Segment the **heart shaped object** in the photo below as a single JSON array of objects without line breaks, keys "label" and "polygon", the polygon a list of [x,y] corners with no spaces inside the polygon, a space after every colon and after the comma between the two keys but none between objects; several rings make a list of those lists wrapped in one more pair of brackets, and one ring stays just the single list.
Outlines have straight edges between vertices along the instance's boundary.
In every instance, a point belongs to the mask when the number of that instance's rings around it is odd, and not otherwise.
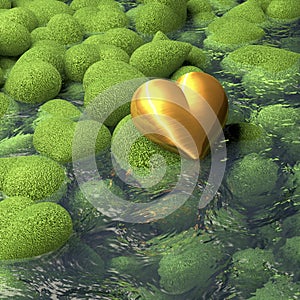
[{"label": "heart shaped object", "polygon": [[183,152],[188,158],[196,159],[205,157],[209,149],[209,141],[213,141],[220,133],[225,124],[228,112],[228,102],[226,94],[220,83],[211,75],[201,72],[191,72],[182,76],[175,82],[164,79],[153,79],[143,84],[137,89],[132,98],[131,105],[131,114],[134,124],[141,133],[154,142],[173,152]]}]

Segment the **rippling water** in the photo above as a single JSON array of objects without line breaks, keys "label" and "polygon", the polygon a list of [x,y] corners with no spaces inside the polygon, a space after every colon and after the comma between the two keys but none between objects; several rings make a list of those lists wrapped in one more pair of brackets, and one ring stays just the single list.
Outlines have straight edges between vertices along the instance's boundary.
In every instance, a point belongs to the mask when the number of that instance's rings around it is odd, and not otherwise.
[{"label": "rippling water", "polygon": [[[143,288],[154,291],[159,288],[159,276],[157,272],[158,262],[156,258],[145,254],[148,246],[145,242],[160,234],[166,234],[166,239],[173,234],[175,229],[168,218],[155,223],[135,225],[109,220],[93,209],[71,205],[77,188],[71,165],[69,165],[69,176],[72,180],[67,195],[61,202],[72,214],[76,231],[69,243],[57,252],[27,261],[17,262],[3,267],[12,270],[13,275],[20,279],[14,288],[7,290],[7,295],[0,295],[2,299],[14,295],[12,299],[141,299],[139,295]],[[263,247],[269,242],[259,234],[260,228],[267,225],[276,227],[278,221],[295,212],[287,201],[278,201],[284,198],[284,191],[281,187],[275,192],[278,202],[260,212],[250,210],[242,221],[239,216],[232,215],[225,223],[220,223],[220,217],[219,208],[227,207],[234,199],[224,182],[213,200],[207,208],[198,212],[196,206],[192,203],[197,203],[206,181],[211,159],[207,157],[202,163],[202,172],[194,192],[188,201],[194,212],[189,211],[189,218],[177,221],[176,226],[182,230],[194,226],[205,230],[213,235],[217,234],[220,239],[226,234],[225,249],[228,255],[245,245],[253,247]],[[209,72],[221,81],[226,91],[230,104],[230,110],[235,112],[234,117],[237,121],[247,120],[252,112],[263,105],[275,103],[284,103],[292,107],[300,106],[298,94],[285,95],[282,99],[267,99],[255,98],[247,96],[240,81],[227,74],[221,69],[220,64],[222,53],[210,52],[212,63]],[[113,181],[121,187],[127,199],[134,201],[145,199],[154,199],[168,191],[159,190],[150,194],[137,188],[131,188],[120,181],[116,178],[110,158],[110,153],[104,153],[98,159],[98,168],[102,178]],[[261,43],[295,51],[299,51],[300,25],[288,25],[270,29]],[[223,299],[227,297],[234,296],[234,292],[226,285],[226,279],[216,276],[205,292],[193,291],[183,296],[173,296],[169,299]],[[130,274],[116,272],[109,264],[111,259],[121,255],[130,255],[135,258],[139,267]],[[284,166],[278,175],[278,181],[283,187],[289,170],[289,163],[293,164],[292,157],[288,157],[282,150],[282,139],[276,139],[274,148],[269,150],[270,157],[284,157]],[[28,125],[37,111],[24,105],[24,113],[20,118],[19,127],[16,132],[32,132]],[[198,35],[200,39],[189,41],[201,47],[205,35],[203,29],[195,28],[188,23],[184,29],[174,34],[175,39],[181,36],[181,32],[190,32],[192,36]],[[237,158],[233,143],[228,149],[227,171]],[[81,104],[82,94],[75,98],[69,99],[75,104]],[[227,137],[233,135],[228,126],[224,129]],[[134,6],[133,2],[127,1],[127,9]],[[63,99],[66,94],[64,89],[60,95]]]}]

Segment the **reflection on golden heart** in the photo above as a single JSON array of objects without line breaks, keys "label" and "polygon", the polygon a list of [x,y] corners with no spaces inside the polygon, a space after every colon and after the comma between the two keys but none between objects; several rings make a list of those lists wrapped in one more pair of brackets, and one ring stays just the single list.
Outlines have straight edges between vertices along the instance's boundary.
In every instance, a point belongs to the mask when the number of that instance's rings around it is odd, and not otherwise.
[{"label": "reflection on golden heart", "polygon": [[175,82],[164,79],[157,79],[151,80],[141,85],[134,94],[131,103],[131,113],[134,124],[141,133],[154,142],[159,144],[170,151],[177,152],[181,151],[187,156],[193,159],[203,158],[207,153],[209,149],[209,140],[212,141],[217,137],[225,124],[228,111],[228,101],[224,90],[219,82],[211,75],[201,72],[191,72],[182,76]]}]

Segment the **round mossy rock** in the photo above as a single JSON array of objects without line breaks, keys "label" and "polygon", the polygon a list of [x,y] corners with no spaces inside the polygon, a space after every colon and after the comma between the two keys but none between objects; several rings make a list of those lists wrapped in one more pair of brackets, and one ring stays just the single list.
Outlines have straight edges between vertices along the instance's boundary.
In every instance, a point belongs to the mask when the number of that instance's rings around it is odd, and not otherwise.
[{"label": "round mossy rock", "polygon": [[7,20],[18,23],[23,26],[26,27],[29,32],[30,32],[38,26],[38,21],[36,17],[33,12],[26,8],[22,7],[15,7],[5,12],[5,13],[2,17]]},{"label": "round mossy rock", "polygon": [[0,231],[0,260],[11,260],[29,258],[37,256],[57,250],[66,243],[73,231],[72,221],[68,212],[61,206],[57,204],[48,202],[44,202],[31,205],[22,210],[7,227]]},{"label": "round mossy rock", "polygon": [[80,44],[74,46],[70,48],[66,51],[65,60],[65,72],[67,77],[71,80],[79,82],[82,82],[84,74],[89,67],[100,59],[100,56],[98,52],[98,48],[94,45],[86,44]]},{"label": "round mossy rock", "polygon": [[105,83],[113,85],[114,84],[131,79],[145,77],[143,73],[133,66],[129,64],[122,61],[117,61],[107,59],[109,60],[102,60],[95,63],[89,67],[85,73],[83,80],[83,85],[85,89],[91,84],[96,81],[102,81],[105,85]]},{"label": "round mossy rock", "polygon": [[139,47],[144,44],[144,40],[134,31],[130,29],[126,28],[113,28],[102,34],[94,35],[93,35],[87,38],[84,42],[85,43],[92,43],[101,45],[102,44],[114,45],[115,46],[123,49],[129,56]]},{"label": "round mossy rock", "polygon": [[210,49],[224,51],[232,51],[240,47],[259,41],[265,34],[264,30],[253,23],[246,20],[235,17],[230,17],[228,16],[219,18],[209,24],[207,28],[207,32],[208,36],[203,42],[205,47]]},{"label": "round mossy rock", "polygon": [[75,105],[68,101],[63,99],[53,99],[48,101],[39,107],[38,114],[38,118],[41,119],[48,117],[52,117],[65,118],[75,120],[79,118],[81,114],[81,112]]},{"label": "round mossy rock", "polygon": [[59,92],[61,88],[62,82],[61,76],[55,67],[49,63],[37,59],[35,62],[31,61],[16,65],[13,68],[10,72],[5,84],[4,88],[7,93],[16,100],[22,102],[34,104],[37,103],[41,103],[54,98]]},{"label": "round mossy rock", "polygon": [[2,190],[5,195],[10,196],[20,196],[29,197],[35,201],[60,197],[63,192],[67,179],[64,168],[54,161],[44,156],[32,155],[34,156],[19,156],[6,164],[6,171],[4,175],[5,177],[3,181]]},{"label": "round mossy rock", "polygon": [[74,11],[69,5],[60,1],[52,0],[39,0],[29,1],[25,0],[22,6],[32,11],[36,17],[38,21],[38,25],[39,27],[44,26],[46,26],[52,17],[58,14],[67,14],[71,15],[75,12]]},{"label": "round mossy rock", "polygon": [[70,45],[78,43],[83,40],[84,32],[83,28],[76,18],[75,18],[69,14],[63,13],[61,14],[57,14],[51,18],[47,24],[47,29],[49,33],[50,40],[54,40],[63,45]]},{"label": "round mossy rock", "polygon": [[154,34],[158,31],[161,31],[165,33],[172,32],[182,27],[183,23],[182,19],[179,18],[177,14],[173,9],[168,6],[161,3],[152,2],[142,6],[138,11],[135,17],[135,26],[136,30],[140,33],[147,34]]},{"label": "round mossy rock", "polygon": [[268,158],[265,158],[255,153],[250,153],[234,164],[233,167],[229,173],[227,179],[227,185],[234,196],[241,202],[243,206],[255,208],[263,206],[274,202],[274,195],[272,195],[276,188],[276,184],[278,176],[278,166],[275,162]]},{"label": "round mossy rock", "polygon": [[61,75],[62,77],[64,74],[64,65],[65,49],[60,47],[60,44],[57,43],[53,41],[49,41],[48,46],[46,43],[42,44],[42,40],[41,42],[35,44],[33,47],[28,50],[18,59],[17,64],[20,64],[26,62],[34,62],[37,60],[41,60],[45,62],[49,63],[54,66]]},{"label": "round mossy rock", "polygon": [[146,76],[153,77],[162,77],[167,78],[175,71],[179,68],[187,57],[190,51],[192,46],[190,44],[181,42],[165,40],[160,41],[147,43],[135,50],[130,59],[130,64],[141,72]]},{"label": "round mossy rock", "polygon": [[270,250],[265,250],[257,248],[250,248],[236,251],[232,257],[232,268],[231,272],[229,276],[229,283],[235,287],[239,293],[243,298],[247,298],[258,288],[262,287],[264,283],[266,283],[274,273],[272,267],[275,263],[275,260],[273,254]]},{"label": "round mossy rock", "polygon": [[298,20],[300,17],[300,8],[299,1],[295,0],[272,0],[268,6],[266,10],[266,14],[270,17],[279,20],[284,20],[282,21],[289,20]]},{"label": "round mossy rock", "polygon": [[17,56],[22,54],[30,47],[31,43],[31,38],[30,33],[26,27],[16,22],[11,21],[6,19],[0,15],[0,56]]}]

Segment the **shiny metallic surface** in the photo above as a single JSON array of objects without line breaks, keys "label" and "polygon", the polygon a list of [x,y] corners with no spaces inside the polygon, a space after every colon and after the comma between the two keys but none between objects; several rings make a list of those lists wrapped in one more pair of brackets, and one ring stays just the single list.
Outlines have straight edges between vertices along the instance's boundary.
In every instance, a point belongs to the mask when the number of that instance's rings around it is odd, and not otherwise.
[{"label": "shiny metallic surface", "polygon": [[[154,142],[171,151],[176,152],[182,151],[188,157],[192,159],[196,159],[205,157],[209,150],[209,142],[216,138],[220,132],[216,132],[216,121],[218,119],[223,128],[226,121],[228,110],[228,101],[224,90],[219,82],[212,76],[208,74],[200,72],[191,72],[182,76],[175,82],[164,79],[155,79],[147,82],[140,86],[134,94],[131,103],[131,114],[135,125],[140,132]],[[212,109],[216,118],[212,118],[210,113],[207,112],[207,102]],[[205,128],[209,128],[208,135],[201,125],[205,123]],[[189,136],[185,135],[188,130]]]}]

